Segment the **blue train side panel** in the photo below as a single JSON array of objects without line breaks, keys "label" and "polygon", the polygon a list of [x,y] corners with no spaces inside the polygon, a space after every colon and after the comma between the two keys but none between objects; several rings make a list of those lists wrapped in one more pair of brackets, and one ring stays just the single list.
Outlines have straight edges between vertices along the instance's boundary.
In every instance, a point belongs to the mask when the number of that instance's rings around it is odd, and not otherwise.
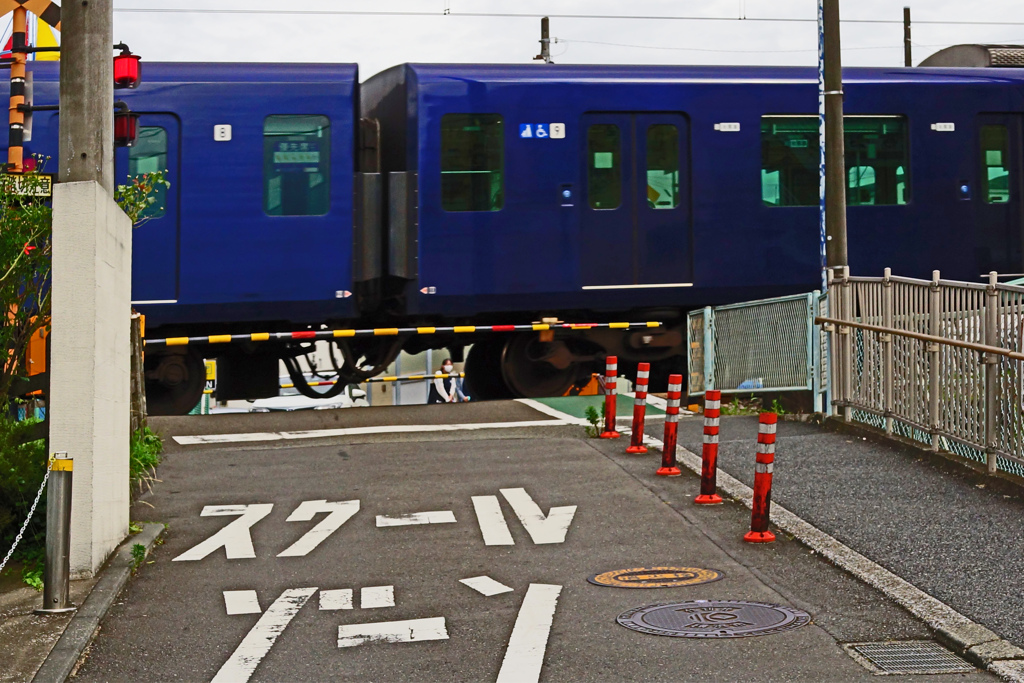
[{"label": "blue train side panel", "polygon": [[[638,67],[526,65],[413,65],[393,68],[363,85],[364,115],[380,117],[386,142],[398,130],[402,139],[386,157],[386,171],[415,171],[418,179],[418,277],[407,292],[408,312],[435,316],[554,310],[618,311],[655,306],[687,307],[809,290],[821,283],[817,206],[767,206],[762,195],[762,121],[765,116],[817,116],[817,73],[814,69],[781,67]],[[880,273],[884,266],[912,276],[927,276],[937,268],[947,277],[974,280],[987,269],[1022,272],[1020,223],[997,226],[979,218],[980,173],[978,142],[979,117],[990,111],[1019,117],[1024,110],[1024,71],[1004,69],[848,69],[844,72],[846,115],[894,117],[905,123],[909,158],[906,203],[848,207],[850,264],[857,273]],[[453,152],[442,148],[441,130],[449,116],[477,114],[474,125],[500,118],[503,147],[501,198],[488,210],[445,210],[442,168]],[[671,126],[678,136],[671,143],[680,160],[680,190],[670,211],[659,212],[645,194],[644,174],[652,127]],[[622,157],[619,204],[608,209],[595,205],[588,179],[588,133],[593,127],[616,127]],[[964,182],[978,190],[966,199],[958,189]],[[932,126],[938,122],[955,124],[953,133]],[[549,135],[554,124],[562,126],[558,138]]]},{"label": "blue train side panel", "polygon": [[[178,329],[210,329],[277,321],[285,325],[354,318],[352,270],[354,149],[358,101],[356,65],[143,63],[143,84],[136,90],[114,92],[141,116],[140,127],[162,130],[167,144],[166,166],[172,182],[162,214],[134,230],[133,297],[153,328],[171,324]],[[277,172],[284,182],[330,183],[321,207],[303,210],[324,215],[267,215],[264,192],[273,192],[264,175]],[[323,117],[328,126],[324,136],[289,148],[265,147],[265,126],[269,116]],[[51,171],[57,158],[57,115],[35,120],[35,135],[27,150],[52,156]],[[51,63],[33,63],[36,104],[57,102],[58,70]],[[320,163],[319,154],[329,158],[329,172],[287,176],[283,172]],[[118,150],[117,181],[123,183],[128,171],[128,150]],[[230,126],[230,139],[215,140],[215,129],[226,139],[223,126]]]}]

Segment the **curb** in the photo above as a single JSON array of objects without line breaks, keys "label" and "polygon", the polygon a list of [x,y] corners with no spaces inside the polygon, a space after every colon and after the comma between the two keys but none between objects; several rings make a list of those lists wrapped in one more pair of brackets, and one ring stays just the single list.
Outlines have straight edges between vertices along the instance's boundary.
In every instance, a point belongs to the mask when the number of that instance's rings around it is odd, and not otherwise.
[{"label": "curb", "polygon": [[140,533],[128,537],[118,548],[112,556],[95,586],[73,617],[56,644],[32,679],[34,683],[52,683],[66,680],[93,639],[103,619],[126,584],[132,572],[133,564],[131,549],[136,544],[144,545],[148,555],[158,537],[165,531],[165,525],[156,523],[146,523]]}]

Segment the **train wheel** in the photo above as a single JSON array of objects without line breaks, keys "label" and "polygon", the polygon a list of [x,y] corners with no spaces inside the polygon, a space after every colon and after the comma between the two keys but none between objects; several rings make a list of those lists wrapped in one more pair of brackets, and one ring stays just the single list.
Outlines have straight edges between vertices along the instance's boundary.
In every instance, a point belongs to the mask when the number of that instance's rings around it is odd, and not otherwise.
[{"label": "train wheel", "polygon": [[205,366],[202,358],[197,351],[189,349],[182,352],[158,353],[147,353],[145,363],[147,413],[151,415],[185,415],[200,402],[205,385]]},{"label": "train wheel", "polygon": [[482,339],[473,344],[467,357],[465,366],[466,380],[466,392],[475,400],[507,399],[512,398],[512,394],[504,382],[502,375],[502,358],[505,340],[496,338]]},{"label": "train wheel", "polygon": [[538,397],[560,396],[565,394],[576,380],[578,365],[568,360],[564,354],[556,353],[559,349],[551,344],[539,341],[534,335],[516,335],[508,340],[503,351],[501,366],[501,374],[507,387],[517,396],[529,398]]}]

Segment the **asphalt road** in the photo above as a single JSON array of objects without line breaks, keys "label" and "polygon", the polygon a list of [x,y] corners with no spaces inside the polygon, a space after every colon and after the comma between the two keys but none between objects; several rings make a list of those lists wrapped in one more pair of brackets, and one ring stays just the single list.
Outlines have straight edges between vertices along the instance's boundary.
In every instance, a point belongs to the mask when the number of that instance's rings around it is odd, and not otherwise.
[{"label": "asphalt road", "polygon": [[[386,434],[263,444],[170,446],[158,483],[135,516],[169,523],[166,543],[155,552],[105,621],[75,681],[210,681],[235,665],[230,681],[491,681],[513,672],[521,680],[541,661],[540,681],[868,681],[875,677],[849,657],[839,645],[847,642],[928,638],[927,628],[876,592],[784,537],[770,546],[751,546],[740,542],[750,512],[734,503],[703,509],[689,503],[697,479],[688,476],[667,480],[653,476],[655,457],[624,456],[625,443],[583,439],[581,427],[539,427],[430,434],[430,441]],[[614,618],[628,609],[658,602],[696,599],[756,600],[796,607],[812,613],[808,627],[764,636],[710,641],[652,636],[624,629]],[[346,411],[363,424],[386,420],[406,424],[544,419],[544,416],[513,403]],[[631,590],[599,587],[587,582],[587,576],[620,567],[675,565],[724,571],[723,580],[694,587]],[[513,545],[486,545],[473,498],[494,496]],[[313,428],[316,422],[337,416],[250,416],[229,426],[238,432]],[[391,641],[407,639],[417,628],[424,642],[352,642],[368,623],[416,621],[416,626],[394,627]],[[521,488],[549,517],[527,528],[510,505],[515,495],[498,492]],[[379,527],[378,518],[433,512],[438,521],[450,514],[457,521],[433,524]],[[549,638],[536,640],[537,630],[521,631],[519,620],[543,620],[543,604],[555,605]],[[487,597],[459,582],[485,575],[512,590]],[[251,533],[220,533],[243,513],[252,516]],[[310,530],[335,516],[335,530],[311,541]],[[227,421],[194,418],[189,426],[204,424],[221,433]],[[524,633],[534,633],[527,647],[509,648]],[[982,672],[955,677],[957,680],[995,680]],[[577,506],[561,538],[557,522]],[[917,681],[953,681],[954,676],[920,676]]]},{"label": "asphalt road", "polygon": [[[933,596],[1020,646],[1024,644],[1024,499],[1020,490],[1009,486],[995,487],[984,476],[936,458],[912,455],[897,448],[801,423],[779,422],[772,498],[814,525]],[[723,417],[721,423],[719,467],[747,484],[752,485],[757,417]],[[680,444],[699,455],[701,447],[702,420],[691,417],[680,422]]]}]

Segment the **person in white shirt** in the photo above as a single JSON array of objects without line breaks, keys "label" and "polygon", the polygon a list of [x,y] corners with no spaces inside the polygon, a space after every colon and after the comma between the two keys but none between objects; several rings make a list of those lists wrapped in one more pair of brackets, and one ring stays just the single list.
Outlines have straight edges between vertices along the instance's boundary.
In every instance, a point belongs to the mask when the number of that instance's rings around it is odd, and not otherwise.
[{"label": "person in white shirt", "polygon": [[[428,404],[439,403],[454,403],[459,401],[459,393],[456,382],[457,378],[453,373],[453,365],[450,358],[447,358],[442,362],[441,371],[444,374],[440,376],[436,375],[430,387],[428,398]],[[461,400],[468,401],[469,399],[463,395]]]}]

